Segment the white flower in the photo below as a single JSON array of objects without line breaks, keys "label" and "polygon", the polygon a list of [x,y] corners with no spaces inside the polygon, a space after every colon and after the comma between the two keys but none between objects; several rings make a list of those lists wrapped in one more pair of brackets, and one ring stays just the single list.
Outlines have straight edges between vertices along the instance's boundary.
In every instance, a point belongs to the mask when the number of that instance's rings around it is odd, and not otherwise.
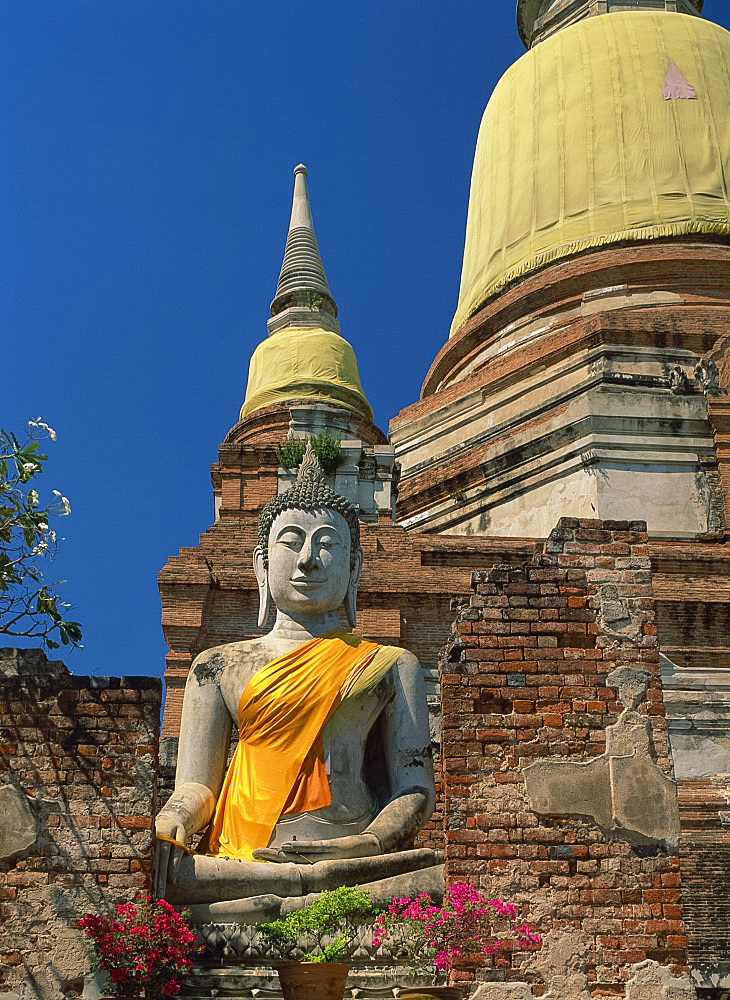
[{"label": "white flower", "polygon": [[39,496],[36,490],[33,489],[29,491],[28,497],[28,501],[31,506],[37,506],[39,502]]},{"label": "white flower", "polygon": [[22,467],[23,471],[28,472],[32,472],[36,469],[34,463],[22,463]]},{"label": "white flower", "polygon": [[40,416],[34,420],[28,420],[28,427],[32,430],[37,429],[48,434],[49,438],[54,441],[58,438],[57,437],[55,430],[42,420]]},{"label": "white flower", "polygon": [[47,531],[49,526],[47,522],[39,522],[37,526],[40,531]]},{"label": "white flower", "polygon": [[63,508],[59,516],[66,516],[70,514],[71,510],[70,503],[67,497],[63,496],[60,492],[56,490],[52,490],[53,495],[58,498]]}]

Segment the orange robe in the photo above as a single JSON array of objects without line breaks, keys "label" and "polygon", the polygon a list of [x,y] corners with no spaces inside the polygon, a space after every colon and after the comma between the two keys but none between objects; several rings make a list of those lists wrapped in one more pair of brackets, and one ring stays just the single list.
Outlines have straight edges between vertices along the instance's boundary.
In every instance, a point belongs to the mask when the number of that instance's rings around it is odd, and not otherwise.
[{"label": "orange robe", "polygon": [[337,630],[311,640],[260,668],[241,694],[238,711],[239,742],[226,775],[211,823],[198,852],[241,860],[252,860],[253,850],[267,846],[280,816],[322,808],[331,804],[331,795],[325,770],[322,737],[323,728],[344,699],[375,687],[403,652],[399,647],[383,646]]}]

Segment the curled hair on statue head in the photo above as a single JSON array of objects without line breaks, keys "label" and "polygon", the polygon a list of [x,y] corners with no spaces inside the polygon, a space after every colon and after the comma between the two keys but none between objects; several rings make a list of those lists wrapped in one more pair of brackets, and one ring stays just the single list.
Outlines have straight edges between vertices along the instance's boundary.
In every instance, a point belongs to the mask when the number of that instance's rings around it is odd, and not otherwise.
[{"label": "curled hair on statue head", "polygon": [[311,446],[311,441],[308,441],[306,451],[298,472],[296,483],[283,493],[276,496],[263,507],[259,518],[258,533],[264,564],[268,569],[268,544],[270,532],[274,521],[278,515],[288,510],[314,511],[325,508],[340,514],[348,524],[351,538],[350,561],[350,569],[354,567],[357,553],[360,547],[360,531],[357,509],[346,498],[332,490],[325,481],[323,470]]}]

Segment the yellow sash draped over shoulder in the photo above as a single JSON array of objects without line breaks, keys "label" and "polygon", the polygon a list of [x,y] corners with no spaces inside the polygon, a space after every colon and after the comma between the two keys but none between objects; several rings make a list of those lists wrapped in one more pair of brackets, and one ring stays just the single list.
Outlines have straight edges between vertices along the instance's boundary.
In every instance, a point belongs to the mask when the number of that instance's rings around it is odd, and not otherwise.
[{"label": "yellow sash draped over shoulder", "polygon": [[239,741],[226,775],[213,818],[199,849],[202,853],[241,860],[252,860],[252,851],[267,846],[279,816],[325,807],[332,801],[324,764],[322,729],[344,699],[374,688],[403,652],[399,647],[382,646],[337,629],[311,640],[260,668],[241,694],[238,711]]}]

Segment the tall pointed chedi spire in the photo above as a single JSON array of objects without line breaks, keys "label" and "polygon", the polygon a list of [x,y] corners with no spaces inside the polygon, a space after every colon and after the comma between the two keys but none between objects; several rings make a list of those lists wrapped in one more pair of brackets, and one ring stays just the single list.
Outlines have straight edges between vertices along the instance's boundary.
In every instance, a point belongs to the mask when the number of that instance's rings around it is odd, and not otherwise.
[{"label": "tall pointed chedi spire", "polygon": [[337,307],[330,291],[320,254],[313,223],[307,182],[308,170],[302,163],[294,168],[294,187],[291,217],[282,266],[274,299],[271,304],[271,316],[276,316],[290,306],[314,306],[336,318]]},{"label": "tall pointed chedi spire", "polygon": [[[294,192],[291,218],[284,257],[275,297],[271,305],[271,318],[267,320],[268,338],[257,347],[251,359],[245,400],[241,412],[242,420],[255,411],[277,404],[286,405],[290,402],[312,401],[354,413],[368,425],[372,424],[372,411],[361,386],[356,358],[352,346],[341,337],[336,305],[329,289],[314,230],[307,186],[307,169],[301,164],[294,169]],[[352,425],[350,436],[359,433]]]}]

